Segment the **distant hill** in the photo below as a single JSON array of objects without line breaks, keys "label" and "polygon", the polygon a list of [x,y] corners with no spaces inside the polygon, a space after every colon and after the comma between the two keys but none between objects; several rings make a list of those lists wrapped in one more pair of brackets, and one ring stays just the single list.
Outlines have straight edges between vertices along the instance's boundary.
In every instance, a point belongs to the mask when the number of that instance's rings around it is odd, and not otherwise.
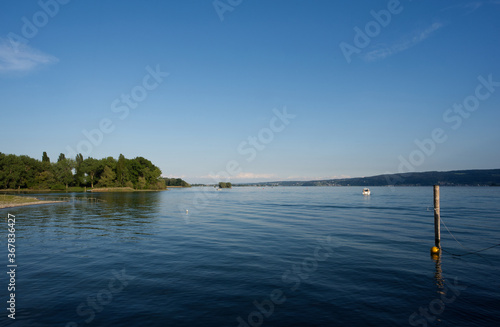
[{"label": "distant hill", "polygon": [[283,181],[248,184],[248,185],[285,186],[393,186],[429,186],[433,185],[454,186],[500,186],[500,169],[490,169],[486,170],[462,170],[442,172],[435,171],[394,174],[387,174],[368,177],[349,178],[325,180],[303,181]]}]

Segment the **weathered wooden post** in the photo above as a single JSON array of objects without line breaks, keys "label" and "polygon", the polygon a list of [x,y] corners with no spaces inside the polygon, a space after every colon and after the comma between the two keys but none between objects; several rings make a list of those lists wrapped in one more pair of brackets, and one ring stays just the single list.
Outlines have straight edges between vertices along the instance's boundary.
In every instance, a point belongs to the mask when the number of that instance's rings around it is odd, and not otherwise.
[{"label": "weathered wooden post", "polygon": [[434,185],[434,220],[435,240],[435,247],[441,249],[440,242],[440,196],[439,185]]}]

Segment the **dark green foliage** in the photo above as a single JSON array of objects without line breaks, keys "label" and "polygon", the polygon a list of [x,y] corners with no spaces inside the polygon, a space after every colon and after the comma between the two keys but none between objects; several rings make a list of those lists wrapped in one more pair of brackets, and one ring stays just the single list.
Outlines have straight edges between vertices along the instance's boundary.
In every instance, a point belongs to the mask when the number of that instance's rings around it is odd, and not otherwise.
[{"label": "dark green foliage", "polygon": [[43,151],[42,162],[46,163],[50,163],[50,159],[45,151],[44,153]]},{"label": "dark green foliage", "polygon": [[232,184],[229,182],[219,182],[219,188],[232,188]]},{"label": "dark green foliage", "polygon": [[191,185],[185,181],[180,178],[163,178],[165,181],[167,188],[168,186],[185,187],[190,187]]},{"label": "dark green foliage", "polygon": [[63,153],[59,157],[57,163],[51,163],[45,151],[41,161],[25,156],[7,155],[0,152],[0,189],[19,189],[23,188],[38,189],[67,190],[75,186],[92,188],[96,185],[103,187],[125,186],[140,189],[165,189],[165,181],[161,176],[161,170],[144,157],[138,157],[134,159],[127,159],[121,154],[118,160],[111,157],[98,160],[90,157],[86,159],[79,153],[75,159],[67,159]]},{"label": "dark green foliage", "polygon": [[41,171],[41,162],[26,156],[7,155],[0,153],[0,188],[12,188],[10,189],[32,187],[35,182],[35,179]]},{"label": "dark green foliage", "polygon": [[57,182],[56,181],[53,173],[49,171],[44,171],[40,173],[39,173],[37,177],[35,179],[35,183],[33,187],[33,188],[38,189],[48,189],[53,185]]},{"label": "dark green foliage", "polygon": [[85,183],[85,177],[84,172],[82,168],[82,164],[84,160],[82,154],[78,154],[76,157],[75,162],[75,174],[74,179],[75,177],[75,183],[77,186],[81,185]]},{"label": "dark green foliage", "polygon": [[89,185],[93,188],[95,182],[96,182],[98,174],[102,171],[101,166],[102,168],[100,161],[90,157],[86,159],[81,163],[81,169],[85,177],[83,184],[86,185],[91,184]]},{"label": "dark green foliage", "polygon": [[75,180],[73,173],[73,169],[75,168],[75,161],[71,159],[66,159],[63,154],[55,165],[53,163],[53,171],[54,169],[56,179],[59,184],[63,184],[67,189],[70,184],[74,184]]},{"label": "dark green foliage", "polygon": [[115,183],[116,178],[116,174],[111,167],[107,166],[105,166],[103,172],[100,177],[99,183],[99,187],[113,187]]},{"label": "dark green foliage", "polygon": [[66,189],[65,185],[58,183],[55,184],[51,186],[50,185],[50,190],[66,190]]},{"label": "dark green foliage", "polygon": [[126,164],[126,160],[122,153],[120,154],[116,167],[116,176],[118,185],[122,187],[126,185],[128,174],[128,170]]}]

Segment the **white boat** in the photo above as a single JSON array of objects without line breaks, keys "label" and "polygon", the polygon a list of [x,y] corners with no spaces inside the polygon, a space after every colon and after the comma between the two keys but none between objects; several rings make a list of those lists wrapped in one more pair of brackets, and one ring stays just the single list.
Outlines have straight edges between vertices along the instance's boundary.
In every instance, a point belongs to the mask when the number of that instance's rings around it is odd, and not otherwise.
[{"label": "white boat", "polygon": [[369,189],[370,188],[364,188],[362,192],[363,195],[370,195],[371,193]]}]

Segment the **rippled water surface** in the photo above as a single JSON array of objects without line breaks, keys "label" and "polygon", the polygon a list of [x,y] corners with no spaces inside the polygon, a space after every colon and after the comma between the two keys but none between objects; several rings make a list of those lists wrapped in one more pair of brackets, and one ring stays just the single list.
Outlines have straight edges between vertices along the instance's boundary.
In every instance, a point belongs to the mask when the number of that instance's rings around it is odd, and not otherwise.
[{"label": "rippled water surface", "polygon": [[[0,326],[354,326],[500,326],[500,246],[480,253],[457,257],[445,252],[439,260],[433,260],[428,252],[434,241],[432,187],[372,188],[372,196],[362,196],[360,187],[291,187],[261,188],[249,187],[218,191],[211,188],[176,189],[164,192],[80,194],[49,194],[42,197],[72,197],[70,202],[0,210],[1,216],[16,215],[16,320],[9,319],[5,308],[0,318]],[[461,245],[442,227],[442,246],[450,253],[461,254],[500,243],[500,188],[441,187],[441,213],[444,222]],[[4,272],[0,282],[0,296],[7,302],[9,278]],[[1,241],[3,268],[7,271],[7,240],[4,236]],[[88,201],[89,196],[103,201]],[[5,233],[8,222],[3,217]]]}]

